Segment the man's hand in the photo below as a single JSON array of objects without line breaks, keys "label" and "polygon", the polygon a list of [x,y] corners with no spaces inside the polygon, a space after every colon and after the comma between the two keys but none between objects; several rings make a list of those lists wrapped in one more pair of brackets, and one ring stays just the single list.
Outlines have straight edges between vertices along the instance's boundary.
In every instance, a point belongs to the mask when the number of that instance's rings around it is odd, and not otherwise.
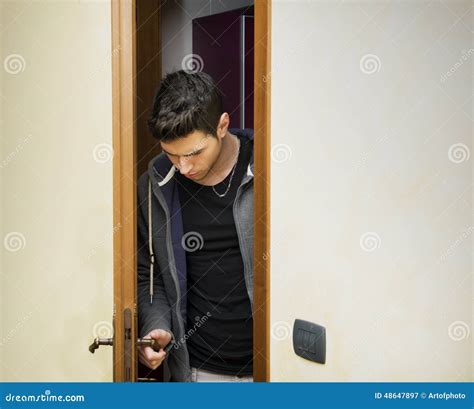
[{"label": "man's hand", "polygon": [[158,343],[160,347],[159,352],[155,351],[152,347],[148,346],[139,346],[138,349],[139,358],[140,362],[148,367],[153,370],[159,367],[165,358],[166,354],[163,349],[168,345],[171,340],[171,334],[167,331],[160,329],[154,329],[142,338],[147,339],[155,339]]}]

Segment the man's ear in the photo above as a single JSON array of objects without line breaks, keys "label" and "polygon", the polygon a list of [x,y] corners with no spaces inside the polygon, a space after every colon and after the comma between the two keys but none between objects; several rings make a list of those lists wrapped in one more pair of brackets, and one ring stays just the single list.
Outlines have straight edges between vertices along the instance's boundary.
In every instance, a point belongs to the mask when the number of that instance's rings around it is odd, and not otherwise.
[{"label": "man's ear", "polygon": [[230,118],[227,112],[225,112],[221,115],[217,129],[217,137],[222,138],[227,134],[228,128],[230,124]]}]

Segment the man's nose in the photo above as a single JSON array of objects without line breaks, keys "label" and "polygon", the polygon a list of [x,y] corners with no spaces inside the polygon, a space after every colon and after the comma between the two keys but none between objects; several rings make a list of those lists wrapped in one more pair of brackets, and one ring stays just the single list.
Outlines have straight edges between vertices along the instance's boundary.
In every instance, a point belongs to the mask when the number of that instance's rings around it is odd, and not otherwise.
[{"label": "man's nose", "polygon": [[183,157],[179,159],[179,169],[181,174],[187,174],[191,170],[192,166],[188,158],[184,157]]}]

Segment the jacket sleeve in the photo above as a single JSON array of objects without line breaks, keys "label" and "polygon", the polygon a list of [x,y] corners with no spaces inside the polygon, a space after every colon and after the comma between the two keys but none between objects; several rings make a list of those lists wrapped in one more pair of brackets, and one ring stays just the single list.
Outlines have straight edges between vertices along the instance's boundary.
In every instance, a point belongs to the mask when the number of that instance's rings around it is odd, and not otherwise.
[{"label": "jacket sleeve", "polygon": [[[143,337],[154,329],[162,329],[171,333],[173,340],[174,338],[171,328],[171,310],[165,290],[162,275],[156,263],[154,263],[153,278],[154,282],[153,299],[153,303],[150,303],[150,273],[151,259],[149,251],[148,212],[148,174],[143,174],[138,184],[137,223],[137,291],[138,313],[138,327],[139,337]],[[152,220],[152,228],[158,225],[158,220]]]}]

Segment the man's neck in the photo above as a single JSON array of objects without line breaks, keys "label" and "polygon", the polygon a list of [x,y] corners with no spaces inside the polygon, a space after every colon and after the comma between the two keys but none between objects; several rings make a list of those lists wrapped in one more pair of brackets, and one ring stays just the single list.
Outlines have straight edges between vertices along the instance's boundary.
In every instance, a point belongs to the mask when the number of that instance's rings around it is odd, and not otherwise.
[{"label": "man's neck", "polygon": [[218,158],[206,177],[201,181],[198,182],[204,185],[211,186],[219,183],[227,177],[238,159],[237,157],[240,143],[238,137],[228,131],[226,135],[222,140],[222,147]]}]

